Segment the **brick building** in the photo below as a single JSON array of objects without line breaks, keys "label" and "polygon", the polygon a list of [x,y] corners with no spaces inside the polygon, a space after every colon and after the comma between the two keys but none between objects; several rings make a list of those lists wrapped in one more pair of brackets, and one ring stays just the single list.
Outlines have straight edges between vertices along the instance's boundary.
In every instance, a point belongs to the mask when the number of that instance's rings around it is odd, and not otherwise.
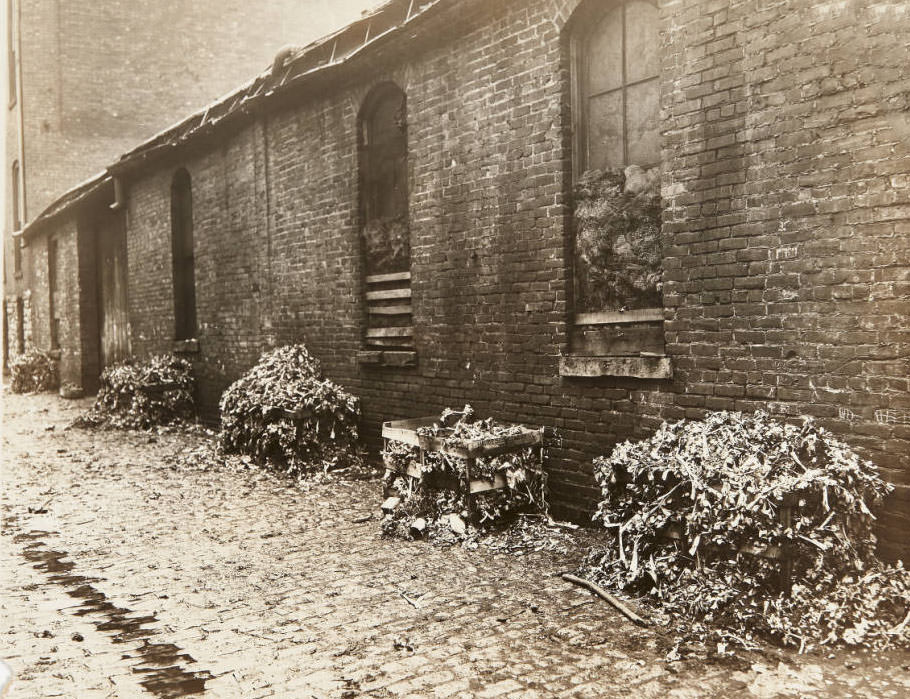
[{"label": "brick building", "polygon": [[[906,553],[910,501],[910,64],[894,59],[910,50],[910,10],[903,0],[875,2],[692,0],[437,0],[395,1],[305,51],[280,56],[260,78],[121,156],[99,178],[67,194],[23,232],[36,269],[65,256],[66,313],[58,330],[69,380],[91,384],[106,344],[138,354],[180,350],[195,362],[202,410],[213,417],[221,391],[269,346],[302,340],[322,359],[329,375],[362,397],[368,435],[375,437],[381,420],[430,414],[469,402],[485,414],[558,428],[565,444],[550,454],[551,501],[560,513],[582,516],[597,497],[589,462],[621,439],[645,437],[664,419],[696,418],[713,409],[766,410],[789,419],[810,414],[874,460],[898,487],[880,518],[883,552]],[[47,343],[51,286],[38,279],[32,290],[36,337]],[[107,260],[100,275],[86,249],[100,242]],[[100,304],[85,292],[106,273]],[[128,328],[122,335],[105,329],[113,316]]]},{"label": "brick building", "polygon": [[338,22],[353,19],[370,0],[271,0],[257,4],[255,13],[241,0],[142,2],[99,0],[66,3],[52,0],[6,0],[4,12],[7,53],[4,178],[4,264],[5,318],[10,342],[4,345],[4,356],[21,350],[31,339],[30,280],[10,236],[65,192],[104,169],[117,156],[192,111],[198,109],[255,75],[283,45],[304,43],[332,29]]}]

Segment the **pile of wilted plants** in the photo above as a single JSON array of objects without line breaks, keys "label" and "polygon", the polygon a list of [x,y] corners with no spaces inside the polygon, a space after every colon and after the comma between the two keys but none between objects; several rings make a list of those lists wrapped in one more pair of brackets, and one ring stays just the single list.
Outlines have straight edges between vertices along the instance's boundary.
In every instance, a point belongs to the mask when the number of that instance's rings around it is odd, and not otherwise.
[{"label": "pile of wilted plants", "polygon": [[[751,415],[718,411],[701,420],[663,424],[650,440],[619,444],[609,456],[595,460],[596,475],[604,497],[594,517],[615,533],[612,546],[590,552],[585,573],[599,583],[652,599],[655,611],[667,612],[672,623],[690,637],[751,647],[762,639],[803,649],[824,644],[846,643],[878,648],[910,642],[910,574],[900,566],[887,566],[874,556],[873,510],[890,488],[878,475],[875,466],[808,419],[800,426],[782,423],[761,412]],[[781,586],[781,561],[754,554],[763,551],[792,557],[792,588],[789,595]],[[792,508],[789,522],[780,513],[786,503]]]},{"label": "pile of wilted plants", "polygon": [[10,360],[9,366],[11,375],[10,390],[15,393],[25,393],[49,391],[56,389],[59,384],[58,369],[57,362],[48,353],[35,349],[30,349]]},{"label": "pile of wilted plants", "polygon": [[[539,448],[522,448],[503,454],[475,459],[470,469],[470,478],[491,481],[499,474],[505,479],[506,487],[473,494],[471,512],[467,507],[466,478],[467,460],[441,451],[425,451],[422,464],[418,447],[390,440],[386,448],[387,471],[384,478],[385,490],[399,500],[383,520],[382,529],[385,534],[405,538],[420,536],[451,538],[465,536],[471,527],[484,527],[507,521],[520,512],[546,512],[545,475],[540,462]],[[498,423],[491,418],[479,419],[468,404],[461,413],[446,409],[437,423],[417,430],[418,435],[428,438],[441,438],[445,447],[464,447],[479,440],[494,439],[522,434],[526,431],[522,426]],[[416,478],[405,475],[409,467],[420,472]]]},{"label": "pile of wilted plants", "polygon": [[192,367],[188,361],[168,354],[152,356],[145,360],[130,358],[105,368],[100,377],[100,388],[92,408],[77,420],[77,424],[84,426],[102,426],[142,429],[192,420],[196,414],[193,396],[195,385]]},{"label": "pile of wilted plants", "polygon": [[309,470],[344,466],[357,456],[359,440],[358,427],[360,416],[359,399],[328,379],[323,375],[320,362],[302,344],[281,347],[263,354],[258,363],[224,392],[220,401],[221,421],[220,443],[225,452],[246,454],[262,462],[267,462],[293,475],[299,475]]}]

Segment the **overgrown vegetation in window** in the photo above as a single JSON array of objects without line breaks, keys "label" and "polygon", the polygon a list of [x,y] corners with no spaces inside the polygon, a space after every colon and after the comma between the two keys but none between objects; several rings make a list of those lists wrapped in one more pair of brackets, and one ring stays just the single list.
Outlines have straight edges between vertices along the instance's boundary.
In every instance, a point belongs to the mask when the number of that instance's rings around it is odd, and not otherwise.
[{"label": "overgrown vegetation in window", "polygon": [[574,194],[575,249],[576,307],[579,312],[661,307],[661,210],[658,167],[645,170],[635,165],[625,168],[587,171],[578,179]]},{"label": "overgrown vegetation in window", "polygon": [[409,271],[410,265],[410,232],[406,214],[393,217],[377,218],[365,224],[362,232],[370,274],[382,274],[396,272]]}]

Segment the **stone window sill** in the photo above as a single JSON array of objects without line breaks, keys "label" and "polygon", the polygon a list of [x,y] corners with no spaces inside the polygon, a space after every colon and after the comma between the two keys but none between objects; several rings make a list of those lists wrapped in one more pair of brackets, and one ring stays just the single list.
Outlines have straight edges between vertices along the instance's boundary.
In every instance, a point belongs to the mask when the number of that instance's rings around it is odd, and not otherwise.
[{"label": "stone window sill", "polygon": [[673,375],[672,363],[669,357],[662,355],[616,356],[587,356],[573,355],[560,357],[559,362],[559,375],[565,377],[583,378],[606,377],[627,377],[645,379],[670,379]]},{"label": "stone window sill", "polygon": [[357,353],[358,363],[363,366],[406,367],[413,367],[417,365],[417,353],[414,351],[370,350],[362,350]]},{"label": "stone window sill", "polygon": [[172,351],[177,354],[195,354],[200,352],[198,339],[194,339],[178,340],[174,340],[172,347]]}]

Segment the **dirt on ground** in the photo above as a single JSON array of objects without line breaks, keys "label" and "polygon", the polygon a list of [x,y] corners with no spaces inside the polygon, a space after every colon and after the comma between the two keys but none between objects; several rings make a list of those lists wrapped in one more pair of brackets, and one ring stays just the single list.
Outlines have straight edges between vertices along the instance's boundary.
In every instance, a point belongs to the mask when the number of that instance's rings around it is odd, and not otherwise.
[{"label": "dirt on ground", "polygon": [[706,649],[674,662],[665,660],[675,640],[659,627],[639,628],[599,599],[557,576],[576,567],[592,534],[551,527],[537,547],[521,537],[494,537],[469,548],[381,538],[379,526],[380,482],[330,474],[300,484],[241,460],[213,458],[213,436],[200,428],[145,433],[66,428],[91,401],[66,401],[51,394],[20,396],[3,395],[2,542],[0,549],[0,613],[4,621],[0,657],[15,673],[8,697],[400,697],[643,697],[910,696],[910,651],[871,654],[848,649],[803,655],[775,650],[717,655]]}]

